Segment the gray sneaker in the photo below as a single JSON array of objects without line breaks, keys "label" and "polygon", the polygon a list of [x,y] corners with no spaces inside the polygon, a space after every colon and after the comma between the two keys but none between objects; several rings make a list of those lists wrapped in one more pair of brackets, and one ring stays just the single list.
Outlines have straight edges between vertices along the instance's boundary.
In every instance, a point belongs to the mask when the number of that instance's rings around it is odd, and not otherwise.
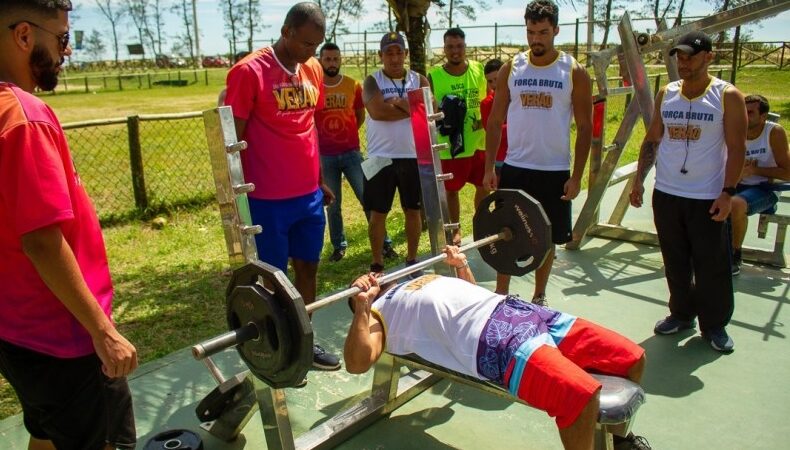
[{"label": "gray sneaker", "polygon": [[532,303],[539,306],[548,308],[549,307],[549,303],[547,299],[545,294],[539,294],[539,295],[535,297],[531,300],[531,304]]},{"label": "gray sneaker", "polygon": [[730,353],[734,351],[734,341],[729,336],[724,328],[719,329],[701,333],[702,337],[709,342],[712,348],[723,353]]},{"label": "gray sneaker", "polygon": [[663,319],[657,322],[654,328],[654,333],[657,334],[668,335],[677,333],[680,331],[688,329],[692,329],[696,326],[695,321],[683,321],[675,318],[670,315]]},{"label": "gray sneaker", "polygon": [[734,276],[738,276],[741,270],[742,260],[742,256],[741,251],[736,250],[732,255],[731,264],[731,274]]},{"label": "gray sneaker", "polygon": [[313,344],[313,355],[314,355],[312,367],[319,370],[325,370],[330,371],[339,370],[341,366],[338,358],[334,355],[327,352],[324,348],[317,344]]}]

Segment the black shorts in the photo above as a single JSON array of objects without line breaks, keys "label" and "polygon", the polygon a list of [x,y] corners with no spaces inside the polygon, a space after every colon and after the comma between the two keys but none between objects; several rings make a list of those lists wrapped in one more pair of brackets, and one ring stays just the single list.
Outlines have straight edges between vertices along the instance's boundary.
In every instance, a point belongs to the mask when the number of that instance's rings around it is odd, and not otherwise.
[{"label": "black shorts", "polygon": [[92,450],[101,450],[109,443],[119,448],[135,448],[136,434],[131,395],[126,378],[107,378],[101,371],[101,362],[95,354],[77,358],[63,359],[40,353],[0,340],[0,372],[13,387],[22,406],[25,427],[32,437],[43,440],[51,440],[57,449]]},{"label": "black shorts", "polygon": [[570,171],[545,171],[520,168],[505,164],[502,167],[501,176],[498,186],[503,189],[520,189],[540,202],[551,223],[552,229],[552,239],[554,244],[563,244],[572,241],[572,219],[571,202],[560,199],[564,194],[564,185],[570,177]]},{"label": "black shorts", "polygon": [[370,180],[364,179],[363,201],[365,209],[384,214],[388,213],[391,209],[397,187],[400,198],[401,207],[405,210],[419,210],[421,206],[421,187],[416,159],[409,158],[407,159],[393,159],[391,164],[383,168]]}]

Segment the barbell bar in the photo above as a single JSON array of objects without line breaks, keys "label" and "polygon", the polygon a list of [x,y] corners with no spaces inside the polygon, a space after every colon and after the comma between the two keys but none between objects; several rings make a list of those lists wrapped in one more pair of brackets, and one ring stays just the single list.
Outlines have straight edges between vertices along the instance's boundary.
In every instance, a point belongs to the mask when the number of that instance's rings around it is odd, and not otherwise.
[{"label": "barbell bar", "polygon": [[[241,343],[258,338],[261,334],[256,323],[250,323],[207,340],[192,347],[192,354],[196,360],[201,360]],[[381,285],[394,281],[443,261],[448,257],[445,252],[412,265],[384,274],[378,279]],[[358,287],[353,286],[304,306],[308,314],[341,300],[349,298],[362,292]],[[459,252],[463,253],[469,250],[474,249],[502,240],[507,241],[512,238],[512,233],[509,228],[504,228],[500,233],[483,238],[459,247]]]},{"label": "barbell bar", "polygon": [[[360,293],[359,288],[351,287],[306,305],[300,295],[282,271],[263,262],[254,261],[233,271],[226,293],[229,331],[193,346],[192,353],[198,361],[235,345],[252,374],[274,388],[292,387],[301,382],[309,369],[312,361],[313,332],[309,314],[327,305]],[[473,221],[473,233],[475,241],[460,247],[461,253],[477,247],[483,260],[499,273],[520,276],[542,265],[549,253],[551,246],[551,225],[539,202],[519,190],[498,190],[483,199],[477,209]],[[384,274],[379,281],[384,284],[406,276],[446,259],[446,254],[442,253],[410,266]]]}]

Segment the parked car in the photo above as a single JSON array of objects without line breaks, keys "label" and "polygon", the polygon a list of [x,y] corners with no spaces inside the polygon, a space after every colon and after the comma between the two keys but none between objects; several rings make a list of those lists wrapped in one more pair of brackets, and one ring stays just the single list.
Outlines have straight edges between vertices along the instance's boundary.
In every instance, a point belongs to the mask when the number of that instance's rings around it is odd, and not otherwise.
[{"label": "parked car", "polygon": [[156,66],[160,68],[175,68],[186,67],[187,63],[185,59],[175,55],[171,55],[157,54],[155,60]]},{"label": "parked car", "polygon": [[230,63],[228,59],[222,56],[205,56],[202,60],[202,67],[206,68],[223,67],[229,67]]}]

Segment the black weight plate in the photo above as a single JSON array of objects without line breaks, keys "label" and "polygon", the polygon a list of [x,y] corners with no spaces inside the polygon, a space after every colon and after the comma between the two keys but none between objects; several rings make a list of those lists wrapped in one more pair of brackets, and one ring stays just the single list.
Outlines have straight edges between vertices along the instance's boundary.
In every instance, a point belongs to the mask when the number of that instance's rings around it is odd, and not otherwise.
[{"label": "black weight plate", "polygon": [[[291,340],[287,342],[291,347],[280,356],[287,356],[285,363],[279,366],[279,370],[255,370],[251,367],[251,373],[274,388],[294,387],[301,383],[312,364],[313,330],[303,300],[298,292],[282,271],[273,266],[259,261],[255,261],[235,270],[227,289],[228,297],[237,286],[251,285],[260,287],[259,280],[263,279],[265,283],[273,292],[272,296],[274,301],[280,308],[286,319],[282,327],[278,327],[277,336],[281,334],[282,330],[287,330]],[[231,329],[236,327],[229,322]]]},{"label": "black weight plate", "polygon": [[474,235],[475,241],[499,233],[507,227],[513,235],[510,240],[502,240],[483,246],[478,249],[484,261],[499,273],[517,276],[526,274],[542,265],[553,246],[550,221],[539,202],[521,190],[501,189],[492,193],[483,199],[478,207],[473,220]]},{"label": "black weight plate", "polygon": [[313,358],[313,332],[312,325],[303,300],[300,294],[281,271],[267,273],[261,276],[274,287],[275,294],[274,298],[278,302],[285,312],[292,340],[291,342],[292,350],[289,354],[293,359],[277,374],[277,384],[271,386],[278,388],[299,386],[312,366]]},{"label": "black weight plate", "polygon": [[287,366],[292,357],[292,343],[290,327],[284,311],[272,295],[261,286],[257,285],[237,286],[229,296],[227,307],[229,329],[235,329],[250,323],[256,324],[259,332],[258,338],[241,343],[236,346],[241,357],[249,367],[251,372],[257,376],[270,378]]},{"label": "black weight plate", "polygon": [[235,404],[247,394],[245,391],[246,384],[244,384],[245,378],[239,378],[235,377],[227,380],[223,383],[212,390],[198,405],[196,409],[196,415],[201,422],[206,422],[215,420],[222,416],[225,412],[234,408]]},{"label": "black weight plate", "polygon": [[175,429],[162,432],[156,435],[147,441],[143,450],[203,450],[203,442],[199,435],[189,430],[181,429]]}]

